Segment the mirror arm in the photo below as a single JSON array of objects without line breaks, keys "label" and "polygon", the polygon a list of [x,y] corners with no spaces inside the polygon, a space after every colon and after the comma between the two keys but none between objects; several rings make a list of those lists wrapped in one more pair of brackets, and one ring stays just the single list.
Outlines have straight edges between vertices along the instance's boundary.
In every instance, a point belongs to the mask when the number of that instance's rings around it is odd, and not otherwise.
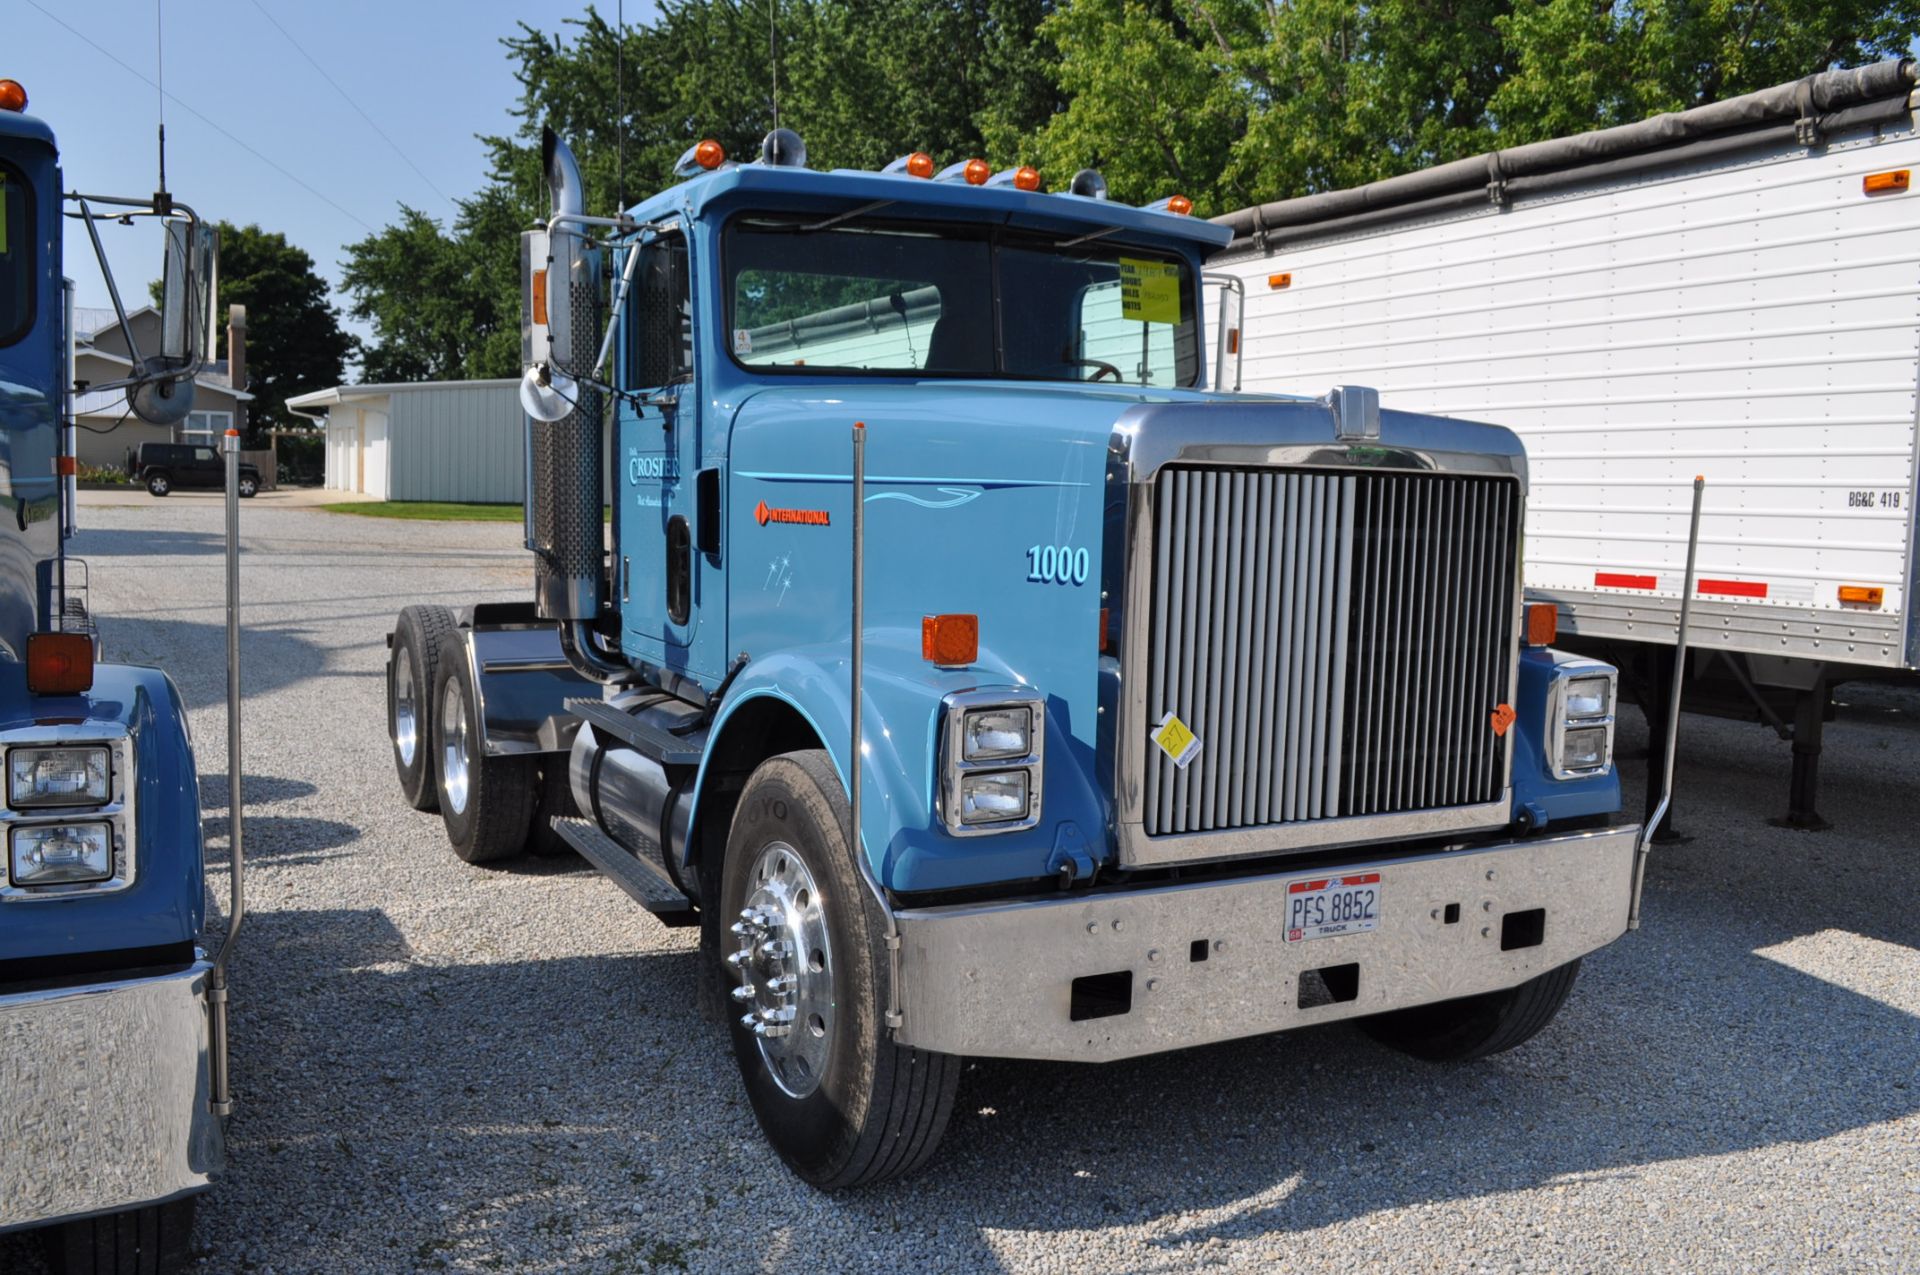
[{"label": "mirror arm", "polygon": [[135,368],[141,368],[143,361],[137,346],[120,293],[105,254],[104,247],[99,235],[95,217],[90,209],[87,196],[76,196],[87,229],[122,332],[127,342],[129,356]]},{"label": "mirror arm", "polygon": [[592,367],[591,377],[598,379],[601,375],[625,313],[624,309],[638,261],[642,251],[642,245],[636,240],[629,248],[619,288],[614,298],[612,318],[608,325],[597,357]]}]

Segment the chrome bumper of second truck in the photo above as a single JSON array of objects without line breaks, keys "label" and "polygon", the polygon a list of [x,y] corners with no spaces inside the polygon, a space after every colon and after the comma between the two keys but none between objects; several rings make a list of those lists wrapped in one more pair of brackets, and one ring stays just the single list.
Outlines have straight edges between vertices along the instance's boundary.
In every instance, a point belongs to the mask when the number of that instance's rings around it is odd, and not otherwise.
[{"label": "chrome bumper of second truck", "polygon": [[0,1231],[128,1209],[203,1190],[224,1167],[224,1143],[219,1121],[210,1111],[208,963],[199,962],[175,973],[0,995]]},{"label": "chrome bumper of second truck", "polygon": [[[959,1055],[1104,1062],[1507,989],[1609,944],[1627,930],[1639,828],[1631,826],[1401,858],[1363,859],[1269,875],[1028,901],[901,911],[903,1044]],[[1380,873],[1380,921],[1375,931],[1289,942],[1284,931],[1289,885],[1363,873]],[[1127,1010],[1100,1017],[1072,1020],[1074,980],[1107,975],[1106,988],[1127,987]],[[1325,990],[1352,974],[1311,979],[1313,994],[1302,996],[1303,977],[1314,971],[1357,964],[1357,996],[1329,1003]],[[1543,910],[1537,944],[1511,946],[1533,938],[1531,915],[1508,931],[1506,916]]]}]

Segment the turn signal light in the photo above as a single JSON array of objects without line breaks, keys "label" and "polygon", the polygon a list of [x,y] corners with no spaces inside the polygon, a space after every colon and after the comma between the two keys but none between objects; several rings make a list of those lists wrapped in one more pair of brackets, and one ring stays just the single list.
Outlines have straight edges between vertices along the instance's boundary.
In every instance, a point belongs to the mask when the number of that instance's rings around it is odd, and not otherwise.
[{"label": "turn signal light", "polygon": [[1870,174],[1863,179],[1863,190],[1865,194],[1896,193],[1908,190],[1910,183],[1910,170],[1902,169]]},{"label": "turn signal light", "polygon": [[1841,603],[1875,606],[1883,605],[1884,589],[1880,587],[1858,586],[1839,586],[1838,591],[1838,598]]},{"label": "turn signal light", "polygon": [[933,176],[935,169],[935,164],[930,154],[923,152],[915,152],[908,157],[905,166],[905,170],[910,176],[918,178],[929,179]]},{"label": "turn signal light", "polygon": [[1534,647],[1550,646],[1557,638],[1557,606],[1552,603],[1528,603],[1525,609],[1525,644]]},{"label": "turn signal light", "polygon": [[12,112],[23,112],[28,104],[27,92],[19,82],[11,79],[0,79],[0,109]]},{"label": "turn signal light", "polygon": [[1039,190],[1041,182],[1040,172],[1029,166],[1021,166],[1016,172],[1013,179],[1014,186],[1019,190],[1031,192]]},{"label": "turn signal light", "polygon": [[975,614],[942,614],[922,617],[922,651],[924,659],[939,666],[961,666],[974,663],[978,655],[978,620]]},{"label": "turn signal light", "polygon": [[964,179],[968,184],[977,185],[984,185],[991,176],[991,167],[984,159],[972,158],[966,162],[963,172]]},{"label": "turn signal light", "polygon": [[84,633],[32,633],[27,640],[27,686],[35,694],[80,694],[90,690],[94,682],[94,647],[92,638]]},{"label": "turn signal light", "polygon": [[700,168],[711,171],[726,161],[726,153],[723,146],[714,139],[703,139],[695,148],[694,159]]}]

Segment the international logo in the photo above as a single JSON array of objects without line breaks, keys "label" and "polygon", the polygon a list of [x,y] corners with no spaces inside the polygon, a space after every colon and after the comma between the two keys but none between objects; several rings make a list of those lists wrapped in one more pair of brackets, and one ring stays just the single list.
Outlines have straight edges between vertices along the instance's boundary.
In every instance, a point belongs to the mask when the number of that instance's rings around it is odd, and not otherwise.
[{"label": "international logo", "polygon": [[815,526],[830,526],[829,513],[824,510],[792,509],[771,507],[763,500],[757,506],[755,512],[756,521],[763,526],[773,523],[782,523]]}]

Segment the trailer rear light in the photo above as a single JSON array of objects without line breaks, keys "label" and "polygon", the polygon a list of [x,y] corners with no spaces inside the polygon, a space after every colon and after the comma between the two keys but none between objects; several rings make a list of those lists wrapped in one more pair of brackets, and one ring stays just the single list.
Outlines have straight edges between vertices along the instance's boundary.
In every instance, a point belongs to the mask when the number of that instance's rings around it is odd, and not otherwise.
[{"label": "trailer rear light", "polygon": [[1550,647],[1557,637],[1557,606],[1552,603],[1528,603],[1525,610],[1525,644],[1531,647]]},{"label": "trailer rear light", "polygon": [[0,79],[0,109],[12,112],[24,112],[28,103],[27,94],[23,86],[17,81],[10,79]]},{"label": "trailer rear light", "polygon": [[922,638],[923,658],[936,665],[946,667],[964,666],[974,663],[978,655],[978,618],[972,614],[942,614],[923,617]]},{"label": "trailer rear light", "polygon": [[1282,290],[1290,287],[1292,278],[1290,271],[1269,275],[1267,280],[1270,290]]},{"label": "trailer rear light", "polygon": [[1902,169],[1870,174],[1863,179],[1863,192],[1868,195],[1905,192],[1910,188],[1910,170]]},{"label": "trailer rear light", "polygon": [[1883,604],[1885,590],[1881,587],[1857,586],[1843,586],[1838,587],[1838,599],[1841,603],[1863,605],[1878,607]]},{"label": "trailer rear light", "polygon": [[27,639],[27,684],[30,691],[37,694],[81,694],[90,690],[94,682],[94,649],[92,637],[83,633],[33,633]]}]

